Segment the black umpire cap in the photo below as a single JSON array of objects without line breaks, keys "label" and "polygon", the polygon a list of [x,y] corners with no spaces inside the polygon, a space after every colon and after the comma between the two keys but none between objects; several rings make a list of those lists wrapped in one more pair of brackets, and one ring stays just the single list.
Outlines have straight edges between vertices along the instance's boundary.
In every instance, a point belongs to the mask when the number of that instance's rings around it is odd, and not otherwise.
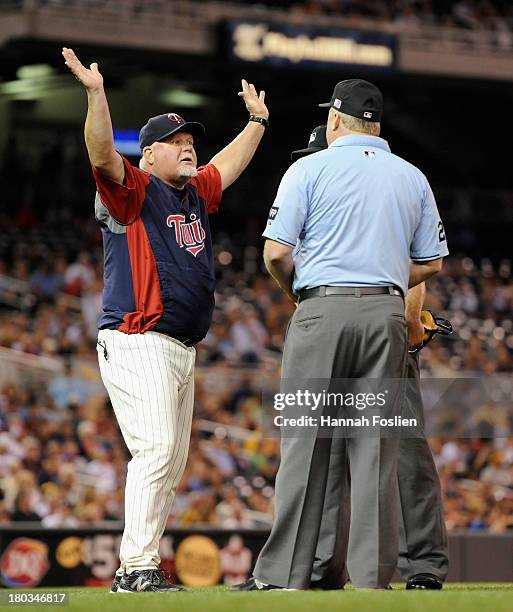
[{"label": "black umpire cap", "polygon": [[383,97],[380,91],[376,86],[369,82],[361,79],[349,79],[337,83],[334,89],[332,97],[330,102],[319,104],[320,107],[331,107],[340,112],[371,122],[378,122],[381,120],[383,108]]},{"label": "black umpire cap", "polygon": [[141,129],[139,135],[139,142],[141,151],[146,147],[164,139],[176,132],[183,131],[190,133],[195,139],[203,136],[205,132],[205,128],[201,123],[195,122],[188,122],[182,117],[175,113],[167,113],[150,118],[146,124]]},{"label": "black umpire cap", "polygon": [[313,153],[326,149],[328,145],[326,138],[326,125],[320,125],[313,130],[310,136],[307,148],[294,151],[290,154],[293,162],[300,158]]}]

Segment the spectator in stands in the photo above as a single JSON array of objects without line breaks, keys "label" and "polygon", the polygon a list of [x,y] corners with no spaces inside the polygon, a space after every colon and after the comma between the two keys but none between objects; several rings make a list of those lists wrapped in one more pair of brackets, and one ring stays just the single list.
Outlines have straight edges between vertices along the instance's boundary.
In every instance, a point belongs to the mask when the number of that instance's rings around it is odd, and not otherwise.
[{"label": "spectator in stands", "polygon": [[10,518],[14,521],[27,521],[40,522],[40,516],[33,511],[33,506],[31,500],[31,496],[29,491],[22,490],[17,494],[14,506],[14,510]]},{"label": "spectator in stands", "polygon": [[0,500],[0,525],[7,525],[11,523],[11,517],[5,506],[4,502]]},{"label": "spectator in stands", "polygon": [[85,288],[91,286],[94,282],[96,278],[94,267],[92,265],[91,257],[89,253],[83,250],[79,255],[76,261],[69,265],[65,273],[64,279],[65,281],[65,292],[75,296],[80,296]]},{"label": "spectator in stands", "polygon": [[80,523],[78,519],[73,513],[73,507],[68,502],[57,499],[55,503],[52,507],[50,513],[42,519],[42,526],[46,528],[58,528],[62,527],[75,528],[79,527]]},{"label": "spectator in stands", "polygon": [[61,288],[63,284],[63,280],[60,274],[56,272],[56,271],[49,261],[43,259],[37,266],[34,272],[30,276],[30,285],[33,291],[38,295],[44,298],[54,296]]},{"label": "spectator in stands", "polygon": [[55,377],[49,386],[48,391],[58,408],[64,409],[71,405],[82,404],[86,402],[89,395],[86,384],[83,379],[75,375],[71,361],[65,361],[64,370],[63,374]]},{"label": "spectator in stands", "polygon": [[230,332],[234,354],[234,358],[244,363],[254,363],[260,360],[263,351],[268,342],[268,334],[263,324],[257,317],[255,308],[251,305],[245,305],[241,306],[234,306],[227,312],[231,323]]}]

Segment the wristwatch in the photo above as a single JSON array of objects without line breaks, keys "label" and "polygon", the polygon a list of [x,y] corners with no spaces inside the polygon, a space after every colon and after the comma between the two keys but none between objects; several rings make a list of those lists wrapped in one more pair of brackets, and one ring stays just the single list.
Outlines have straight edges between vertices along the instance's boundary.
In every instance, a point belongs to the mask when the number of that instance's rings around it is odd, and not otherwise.
[{"label": "wristwatch", "polygon": [[265,118],[260,116],[250,115],[249,120],[254,122],[259,123],[265,127],[266,129],[269,125],[269,121]]}]

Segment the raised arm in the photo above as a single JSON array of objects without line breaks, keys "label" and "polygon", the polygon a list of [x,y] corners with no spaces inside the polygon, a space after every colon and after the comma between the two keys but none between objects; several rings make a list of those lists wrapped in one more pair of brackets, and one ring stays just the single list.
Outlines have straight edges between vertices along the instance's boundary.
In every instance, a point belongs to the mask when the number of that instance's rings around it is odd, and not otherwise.
[{"label": "raised arm", "polygon": [[[243,172],[253,157],[266,128],[261,124],[250,120],[241,133],[228,145],[213,157],[210,161],[217,169],[221,176],[223,190],[230,186]],[[242,91],[238,95],[243,98],[250,115],[268,120],[269,112],[265,104],[265,93],[263,89],[258,95],[253,84],[249,84],[243,78],[242,83]]]},{"label": "raised arm", "polygon": [[62,53],[65,63],[73,74],[82,84],[86,90],[88,102],[88,109],[85,124],[85,140],[90,160],[98,172],[120,184],[123,184],[125,173],[124,166],[121,156],[115,151],[112,126],[109,108],[103,85],[103,78],[98,69],[98,63],[92,63],[89,69],[85,68],[71,48],[63,48]]}]

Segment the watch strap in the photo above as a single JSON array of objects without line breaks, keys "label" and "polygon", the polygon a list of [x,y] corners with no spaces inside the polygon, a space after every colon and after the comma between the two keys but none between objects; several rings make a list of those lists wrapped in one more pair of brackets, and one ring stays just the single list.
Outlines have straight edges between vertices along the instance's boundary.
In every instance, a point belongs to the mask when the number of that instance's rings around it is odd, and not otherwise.
[{"label": "watch strap", "polygon": [[252,115],[249,117],[249,121],[259,123],[265,127],[266,129],[269,125],[268,119],[258,116]]}]

